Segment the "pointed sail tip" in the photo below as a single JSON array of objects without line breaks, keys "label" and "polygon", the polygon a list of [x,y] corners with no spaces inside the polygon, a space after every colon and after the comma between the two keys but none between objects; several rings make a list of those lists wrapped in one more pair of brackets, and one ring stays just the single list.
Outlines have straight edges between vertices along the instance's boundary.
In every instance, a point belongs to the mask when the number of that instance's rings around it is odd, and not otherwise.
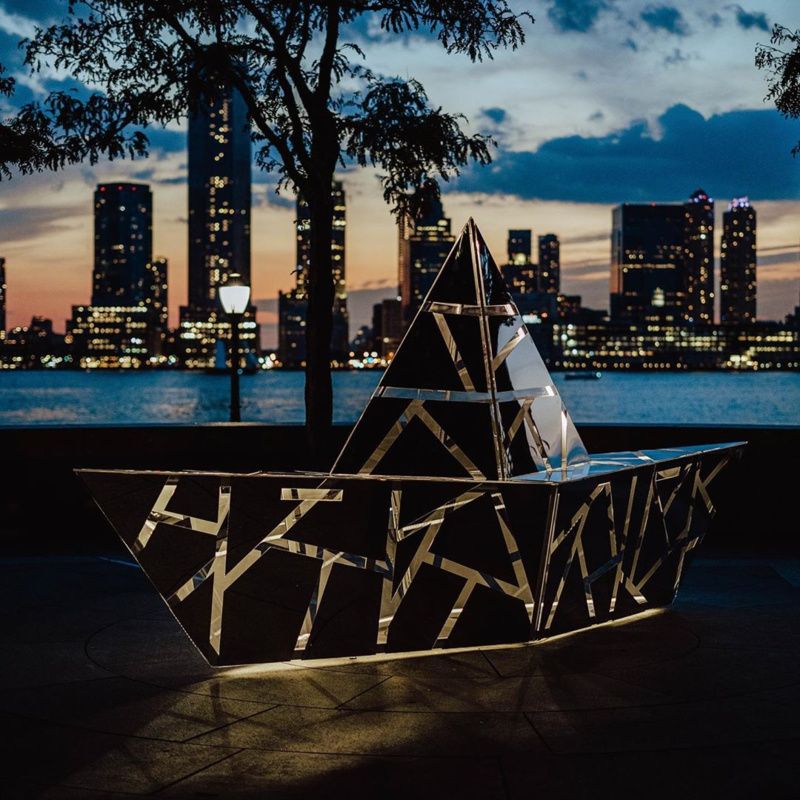
[{"label": "pointed sail tip", "polygon": [[476,227],[473,217],[469,217],[468,219],[462,227],[459,237],[465,235],[472,229]]},{"label": "pointed sail tip", "polygon": [[462,228],[459,237],[469,236],[478,230],[478,229],[473,217],[470,216]]}]

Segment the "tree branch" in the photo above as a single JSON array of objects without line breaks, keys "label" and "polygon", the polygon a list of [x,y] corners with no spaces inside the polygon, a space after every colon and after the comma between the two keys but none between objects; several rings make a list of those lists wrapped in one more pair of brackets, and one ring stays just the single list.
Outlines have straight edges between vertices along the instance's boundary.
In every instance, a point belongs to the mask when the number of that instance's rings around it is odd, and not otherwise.
[{"label": "tree branch", "polygon": [[[302,182],[302,178],[297,168],[291,153],[283,139],[274,131],[261,110],[257,100],[247,82],[243,80],[237,69],[229,61],[229,69],[231,80],[242,95],[246,102],[252,119],[271,146],[275,148],[282,157],[284,170],[295,183]],[[194,54],[198,60],[202,60],[203,54],[203,47],[195,38],[191,36],[174,14],[165,11],[161,5],[160,12],[165,22],[178,35],[181,40]],[[154,9],[159,9],[159,5],[155,5]]]},{"label": "tree branch", "polygon": [[291,79],[309,116],[312,116],[315,109],[314,97],[306,81],[302,71],[300,60],[293,56],[286,45],[285,33],[281,32],[271,19],[251,0],[242,0],[242,4],[252,14],[255,19],[268,33],[275,49],[276,62],[285,67],[287,73]]},{"label": "tree branch", "polygon": [[337,48],[336,49],[339,33],[339,16],[340,10],[338,2],[330,2],[328,6],[328,14],[326,24],[326,31],[324,47],[319,62],[319,74],[317,86],[315,92],[321,103],[327,108],[327,103],[330,97],[332,71]]}]

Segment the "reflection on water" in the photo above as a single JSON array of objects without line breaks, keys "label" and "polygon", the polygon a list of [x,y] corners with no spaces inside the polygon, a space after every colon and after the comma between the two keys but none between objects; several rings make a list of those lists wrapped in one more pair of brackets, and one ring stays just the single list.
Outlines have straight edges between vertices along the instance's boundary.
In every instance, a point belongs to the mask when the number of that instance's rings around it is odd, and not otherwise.
[{"label": "reflection on water", "polygon": [[[184,372],[121,373],[117,372],[0,372],[0,425],[55,424],[189,423],[226,421],[228,413],[229,385],[228,377]],[[800,373],[710,373],[606,374],[598,381],[566,381],[557,373],[553,377],[576,422],[711,424],[773,424],[800,425]],[[278,371],[242,377],[243,420],[275,423],[303,423],[303,373]],[[337,423],[356,420],[380,376],[378,372],[334,372],[334,416]]]}]

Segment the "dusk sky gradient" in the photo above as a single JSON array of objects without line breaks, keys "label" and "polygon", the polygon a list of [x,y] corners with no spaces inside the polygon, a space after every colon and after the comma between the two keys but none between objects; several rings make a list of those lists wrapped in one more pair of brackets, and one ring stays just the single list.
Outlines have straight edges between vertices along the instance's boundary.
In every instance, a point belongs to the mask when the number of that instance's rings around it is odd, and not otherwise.
[{"label": "dusk sky gradient", "polygon": [[[520,51],[499,53],[494,61],[472,65],[466,58],[446,55],[439,44],[425,36],[393,37],[361,25],[350,37],[363,47],[372,70],[420,79],[434,104],[467,114],[471,129],[492,133],[499,143],[492,165],[471,169],[445,189],[444,204],[456,231],[472,215],[498,261],[503,261],[507,228],[532,228],[535,235],[554,231],[562,240],[562,290],[583,295],[586,305],[608,308],[610,209],[621,201],[681,201],[700,186],[716,199],[719,219],[731,196],[748,195],[758,211],[758,312],[760,318],[781,318],[796,306],[800,289],[800,160],[789,153],[800,136],[800,122],[785,120],[764,101],[765,76],[753,67],[754,45],[767,42],[773,22],[800,28],[800,7],[795,0],[752,0],[752,4],[601,0],[534,0],[513,5],[530,9],[537,21],[527,27],[528,42]],[[178,306],[186,303],[187,213],[185,129],[149,131],[153,151],[148,159],[68,168],[62,172],[14,178],[0,183],[0,253],[7,261],[9,325],[27,324],[33,314],[49,316],[60,331],[72,305],[89,301],[92,263],[92,190],[100,181],[133,180],[150,182],[154,195],[154,254],[169,257],[171,324],[176,323]],[[342,172],[348,200],[347,279],[351,294],[351,336],[366,319],[370,303],[394,293],[397,277],[397,231],[370,169]],[[275,196],[273,177],[253,172],[253,283],[268,346],[274,346],[276,291],[291,288],[294,262],[293,198]],[[0,0],[0,60],[20,84],[12,103],[24,102],[62,84],[66,76],[54,73],[30,77],[22,67],[17,41],[57,16],[66,3],[39,0]]]}]

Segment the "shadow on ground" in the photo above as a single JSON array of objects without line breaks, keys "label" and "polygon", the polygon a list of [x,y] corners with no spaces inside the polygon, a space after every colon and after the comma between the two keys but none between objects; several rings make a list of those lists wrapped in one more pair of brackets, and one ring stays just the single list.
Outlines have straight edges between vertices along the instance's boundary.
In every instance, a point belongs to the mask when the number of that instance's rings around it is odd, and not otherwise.
[{"label": "shadow on ground", "polygon": [[788,559],[699,559],[692,565],[674,610],[538,645],[379,662],[347,662],[335,666],[213,671],[203,663],[138,569],[120,559],[61,557],[0,560],[2,666],[0,709],[6,742],[2,752],[5,797],[111,797],[150,793],[168,797],[393,797],[529,798],[543,792],[593,798],[619,792],[644,797],[794,797],[800,760],[797,727],[800,704],[800,562]]}]

